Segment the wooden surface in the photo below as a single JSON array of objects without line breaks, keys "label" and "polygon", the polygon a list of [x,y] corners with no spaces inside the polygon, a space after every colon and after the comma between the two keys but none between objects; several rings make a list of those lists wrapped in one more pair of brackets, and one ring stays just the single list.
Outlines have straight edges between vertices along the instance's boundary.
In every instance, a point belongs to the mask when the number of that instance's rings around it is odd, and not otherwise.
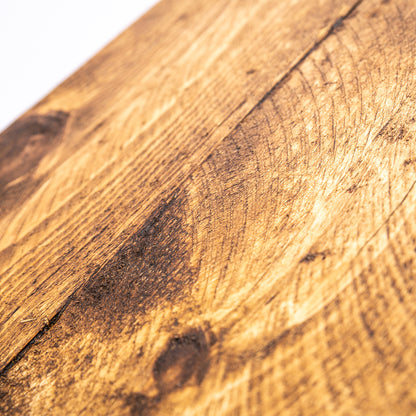
[{"label": "wooden surface", "polygon": [[241,415],[405,415],[416,414],[416,84],[416,4],[415,0],[226,1],[164,0],[0,135],[0,413],[31,415]]}]

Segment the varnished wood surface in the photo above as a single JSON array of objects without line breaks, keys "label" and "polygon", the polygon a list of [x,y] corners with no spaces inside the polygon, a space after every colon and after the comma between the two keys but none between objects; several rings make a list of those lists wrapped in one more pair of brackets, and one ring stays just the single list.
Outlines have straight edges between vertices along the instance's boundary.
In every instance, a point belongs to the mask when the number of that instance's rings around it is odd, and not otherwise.
[{"label": "varnished wood surface", "polygon": [[416,327],[415,314],[416,92],[415,87],[416,1],[315,1],[180,1],[163,1],[0,136],[0,274],[0,411],[6,414],[43,415],[66,414],[273,415],[277,414],[404,415],[416,413]]}]

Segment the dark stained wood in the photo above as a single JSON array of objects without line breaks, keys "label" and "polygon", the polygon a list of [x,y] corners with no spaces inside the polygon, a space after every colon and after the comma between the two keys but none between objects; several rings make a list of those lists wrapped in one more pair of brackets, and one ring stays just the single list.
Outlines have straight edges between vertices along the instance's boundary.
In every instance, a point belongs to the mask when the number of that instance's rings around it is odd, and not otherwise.
[{"label": "dark stained wood", "polygon": [[[403,415],[416,413],[416,328],[415,275],[416,131],[415,46],[416,3],[412,1],[312,2],[188,2],[162,2],[106,49],[0,137],[7,150],[0,158],[18,167],[2,169],[2,251],[0,351],[4,371],[0,383],[0,408],[5,414],[190,415],[211,414],[272,415],[276,414]],[[20,135],[29,130],[28,149]],[[27,153],[28,165],[20,161]]]}]

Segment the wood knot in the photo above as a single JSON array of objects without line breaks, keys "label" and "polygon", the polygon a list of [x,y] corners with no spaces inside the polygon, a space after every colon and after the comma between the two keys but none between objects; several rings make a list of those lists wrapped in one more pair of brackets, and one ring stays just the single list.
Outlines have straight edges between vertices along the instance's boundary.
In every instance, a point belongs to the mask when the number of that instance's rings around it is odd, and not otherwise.
[{"label": "wood knot", "polygon": [[40,161],[56,144],[64,129],[70,114],[62,111],[55,111],[43,115],[39,114],[34,114],[26,116],[16,121],[2,133],[0,135],[0,143],[2,150],[0,157],[0,172],[1,180],[5,183],[13,180],[27,173],[36,166]]},{"label": "wood knot", "polygon": [[204,333],[200,328],[196,328],[189,331],[183,335],[172,337],[167,344],[165,349],[155,362],[153,369],[153,375],[160,393],[167,393],[179,389],[186,383],[193,378],[197,385],[201,383],[209,366],[209,347]]}]

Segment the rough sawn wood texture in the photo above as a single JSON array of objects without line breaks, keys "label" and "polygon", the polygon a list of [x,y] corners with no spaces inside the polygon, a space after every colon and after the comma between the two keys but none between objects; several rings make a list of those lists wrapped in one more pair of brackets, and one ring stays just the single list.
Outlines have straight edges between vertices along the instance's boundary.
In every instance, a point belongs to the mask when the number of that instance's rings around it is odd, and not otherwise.
[{"label": "rough sawn wood texture", "polygon": [[0,135],[0,413],[9,415],[416,415],[416,29],[416,0],[302,0],[296,1],[164,0]]}]

